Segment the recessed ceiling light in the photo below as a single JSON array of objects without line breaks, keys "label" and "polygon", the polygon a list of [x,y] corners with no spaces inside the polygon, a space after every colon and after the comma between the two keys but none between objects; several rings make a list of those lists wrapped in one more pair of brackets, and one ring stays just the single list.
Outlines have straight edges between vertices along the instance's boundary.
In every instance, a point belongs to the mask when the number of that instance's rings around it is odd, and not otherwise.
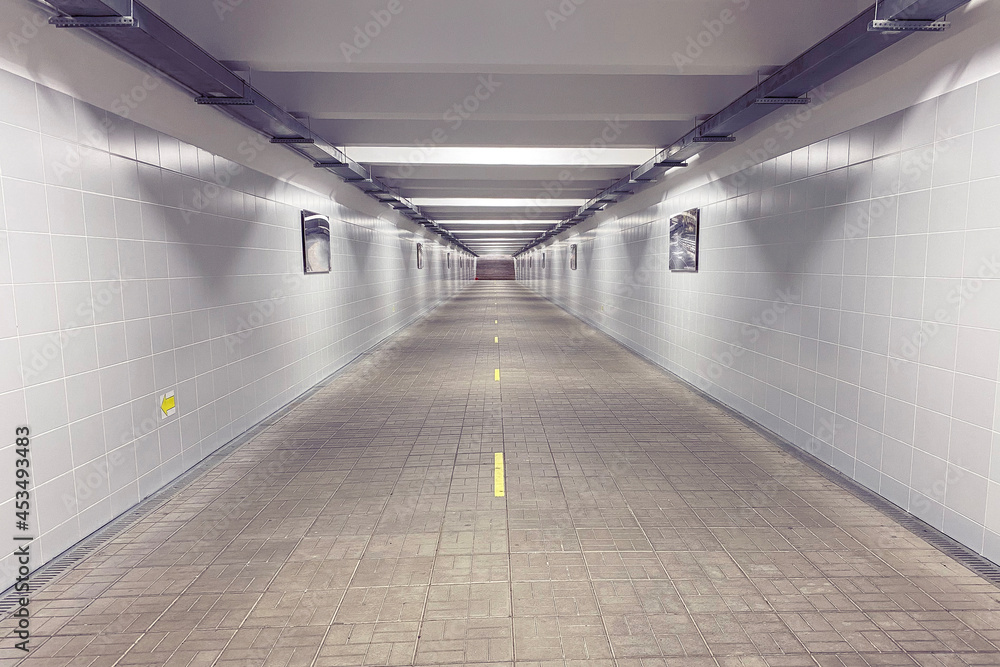
[{"label": "recessed ceiling light", "polygon": [[654,157],[657,152],[656,148],[638,148],[606,147],[602,148],[578,147],[545,148],[539,147],[458,147],[454,146],[408,147],[353,146],[344,148],[344,152],[357,162],[369,164],[403,164],[415,166],[428,164],[477,165],[564,166],[587,166],[598,167],[639,165]]},{"label": "recessed ceiling light", "polygon": [[480,198],[416,197],[409,200],[414,206],[441,207],[532,207],[555,208],[572,208],[581,206],[587,203],[587,199],[515,198]]},{"label": "recessed ceiling light", "polygon": [[440,221],[442,225],[453,226],[464,226],[468,225],[479,226],[506,226],[510,225],[519,226],[553,226],[556,221],[548,220],[509,220],[503,219],[485,220],[449,220]]},{"label": "recessed ceiling light", "polygon": [[496,237],[501,237],[504,235],[538,235],[539,231],[529,230],[501,229],[494,229],[492,230],[450,230],[454,233],[461,236],[470,235],[492,235]]}]

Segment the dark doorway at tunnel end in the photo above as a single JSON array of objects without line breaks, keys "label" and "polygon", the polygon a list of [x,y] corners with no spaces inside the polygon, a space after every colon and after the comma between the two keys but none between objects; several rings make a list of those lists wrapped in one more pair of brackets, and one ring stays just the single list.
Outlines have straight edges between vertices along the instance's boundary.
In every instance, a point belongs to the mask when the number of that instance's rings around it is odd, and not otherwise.
[{"label": "dark doorway at tunnel end", "polygon": [[476,280],[515,280],[515,263],[512,256],[500,255],[494,255],[490,256],[482,256],[477,259],[477,269]]}]

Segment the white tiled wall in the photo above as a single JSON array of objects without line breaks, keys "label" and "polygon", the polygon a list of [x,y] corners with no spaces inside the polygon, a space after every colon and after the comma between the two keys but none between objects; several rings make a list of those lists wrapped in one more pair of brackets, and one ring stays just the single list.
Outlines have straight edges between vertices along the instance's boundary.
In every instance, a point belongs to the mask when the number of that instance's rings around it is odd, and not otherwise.
[{"label": "white tiled wall", "polygon": [[[1000,76],[994,76],[869,124],[753,166],[740,173],[672,197],[650,209],[559,240],[519,260],[519,278],[571,312],[988,557],[1000,562],[1000,222]],[[667,271],[669,216],[693,207],[702,209],[700,271],[694,275]],[[568,269],[568,244],[579,243],[579,269]]]},{"label": "white tiled wall", "polygon": [[[0,69],[0,425],[4,438],[0,515],[12,522],[14,426],[31,427],[38,543],[33,568],[72,545],[369,348],[460,289],[474,276],[474,265],[456,252],[449,270],[444,245],[250,170]],[[308,209],[331,216],[333,271],[322,275],[303,275],[299,210]],[[161,420],[159,396],[174,391],[178,412]],[[415,243],[424,243],[424,269],[417,271]],[[0,589],[12,582],[9,568],[0,566]]]}]

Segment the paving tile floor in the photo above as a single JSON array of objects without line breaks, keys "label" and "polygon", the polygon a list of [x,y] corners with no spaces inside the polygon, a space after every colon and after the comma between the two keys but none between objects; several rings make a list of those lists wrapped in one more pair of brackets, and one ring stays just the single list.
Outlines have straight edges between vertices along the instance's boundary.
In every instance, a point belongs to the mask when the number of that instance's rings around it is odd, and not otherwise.
[{"label": "paving tile floor", "polygon": [[[34,650],[21,664],[50,667],[118,666],[323,667],[338,665],[436,665],[680,667],[832,667],[1000,665],[1000,591],[653,366],[517,284],[479,282],[357,363],[149,515],[43,590],[35,603]],[[495,494],[495,458],[505,455],[505,497]],[[18,662],[5,646],[0,665]]]}]

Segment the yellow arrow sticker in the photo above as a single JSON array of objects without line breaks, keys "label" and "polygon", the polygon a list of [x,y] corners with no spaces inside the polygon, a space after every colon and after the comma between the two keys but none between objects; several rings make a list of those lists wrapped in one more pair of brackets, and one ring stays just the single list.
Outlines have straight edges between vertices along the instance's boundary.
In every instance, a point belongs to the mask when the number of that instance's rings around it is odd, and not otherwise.
[{"label": "yellow arrow sticker", "polygon": [[160,400],[161,419],[166,419],[176,413],[176,405],[175,392],[172,391],[159,396]]},{"label": "yellow arrow sticker", "polygon": [[495,453],[495,468],[494,475],[495,497],[504,497],[505,493],[504,468],[503,453]]}]

